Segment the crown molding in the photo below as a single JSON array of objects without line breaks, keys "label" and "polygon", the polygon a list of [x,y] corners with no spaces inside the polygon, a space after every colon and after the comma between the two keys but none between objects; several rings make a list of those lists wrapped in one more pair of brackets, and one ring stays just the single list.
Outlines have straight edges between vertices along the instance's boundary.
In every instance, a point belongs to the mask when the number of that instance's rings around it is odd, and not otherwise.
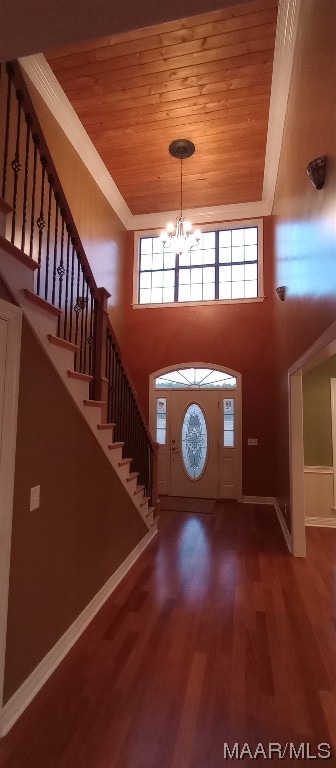
[{"label": "crown molding", "polygon": [[[301,0],[279,0],[268,130],[266,149],[262,200],[230,205],[186,209],[185,214],[193,224],[268,216],[272,211],[280,156],[293,63]],[[165,227],[167,220],[176,218],[176,210],[157,213],[133,215],[121,194],[47,62],[43,54],[20,58],[20,63],[24,71],[34,85],[91,174],[98,186],[127,230],[138,230]]]}]

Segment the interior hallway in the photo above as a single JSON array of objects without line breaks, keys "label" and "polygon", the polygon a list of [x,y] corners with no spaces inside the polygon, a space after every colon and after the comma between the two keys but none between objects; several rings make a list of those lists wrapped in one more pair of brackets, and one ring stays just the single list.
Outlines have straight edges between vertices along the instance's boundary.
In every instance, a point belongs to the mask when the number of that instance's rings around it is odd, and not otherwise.
[{"label": "interior hallway", "polygon": [[[0,744],[0,768],[198,768],[215,768],[243,763],[223,760],[223,742],[310,742],[313,746],[320,742],[336,742],[336,530],[308,528],[308,559],[294,559],[288,555],[273,508],[217,501],[213,514],[162,513],[159,534],[135,565],[38,696]],[[293,760],[274,761],[273,765],[293,765]],[[294,765],[311,765],[311,761],[295,760]],[[326,760],[314,760],[313,765],[326,765]]]}]

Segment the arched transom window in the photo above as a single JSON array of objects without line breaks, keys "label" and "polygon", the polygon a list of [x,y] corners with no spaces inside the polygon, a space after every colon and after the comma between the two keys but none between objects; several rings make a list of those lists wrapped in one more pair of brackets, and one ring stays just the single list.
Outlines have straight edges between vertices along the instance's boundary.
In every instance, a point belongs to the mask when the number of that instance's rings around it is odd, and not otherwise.
[{"label": "arched transom window", "polygon": [[236,377],[228,373],[211,368],[182,368],[167,373],[160,376],[155,379],[155,388],[160,389],[185,388],[236,388],[237,384]]}]

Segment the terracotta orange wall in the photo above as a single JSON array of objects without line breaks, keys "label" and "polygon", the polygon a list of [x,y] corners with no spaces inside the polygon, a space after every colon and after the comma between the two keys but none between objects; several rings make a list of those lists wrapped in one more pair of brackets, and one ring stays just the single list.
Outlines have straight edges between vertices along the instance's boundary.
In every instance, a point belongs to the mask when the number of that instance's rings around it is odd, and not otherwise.
[{"label": "terracotta orange wall", "polygon": [[[336,174],[335,151],[336,121],[336,47],[335,43],[336,15],[336,0],[302,0],[300,14],[298,40],[291,86],[274,207],[275,221],[275,271],[276,285],[286,285],[286,300],[275,304],[275,339],[277,355],[279,450],[278,457],[278,489],[281,506],[289,509],[288,410],[287,370],[336,318]],[[311,184],[305,170],[309,161],[321,155],[328,156],[327,180],[324,190],[316,191]]]},{"label": "terracotta orange wall", "polygon": [[113,210],[61,128],[30,81],[26,78],[30,93],[63,188],[98,287],[105,287],[111,295],[108,304],[110,318],[120,346],[123,341],[123,316],[121,299],[124,290],[126,233],[125,228]]},{"label": "terracotta orange wall", "polygon": [[[249,495],[273,495],[275,491],[274,436],[274,365],[273,340],[273,220],[269,219],[264,222],[264,283],[266,299],[263,303],[235,304],[132,309],[133,237],[129,232],[125,305],[125,332],[124,355],[144,411],[148,414],[149,392],[149,374],[172,363],[178,365],[184,362],[201,362],[229,367],[242,373],[243,425],[243,493]],[[247,437],[258,437],[259,447],[247,447]]]}]

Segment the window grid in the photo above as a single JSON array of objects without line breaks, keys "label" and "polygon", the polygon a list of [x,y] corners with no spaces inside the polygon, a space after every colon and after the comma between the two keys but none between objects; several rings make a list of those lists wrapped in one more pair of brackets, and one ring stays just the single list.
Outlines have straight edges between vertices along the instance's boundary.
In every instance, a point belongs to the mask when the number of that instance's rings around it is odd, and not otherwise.
[{"label": "window grid", "polygon": [[187,254],[179,255],[164,250],[159,237],[140,237],[140,262],[138,300],[139,304],[181,303],[191,301],[228,300],[258,297],[258,225],[204,232],[198,249]]}]

